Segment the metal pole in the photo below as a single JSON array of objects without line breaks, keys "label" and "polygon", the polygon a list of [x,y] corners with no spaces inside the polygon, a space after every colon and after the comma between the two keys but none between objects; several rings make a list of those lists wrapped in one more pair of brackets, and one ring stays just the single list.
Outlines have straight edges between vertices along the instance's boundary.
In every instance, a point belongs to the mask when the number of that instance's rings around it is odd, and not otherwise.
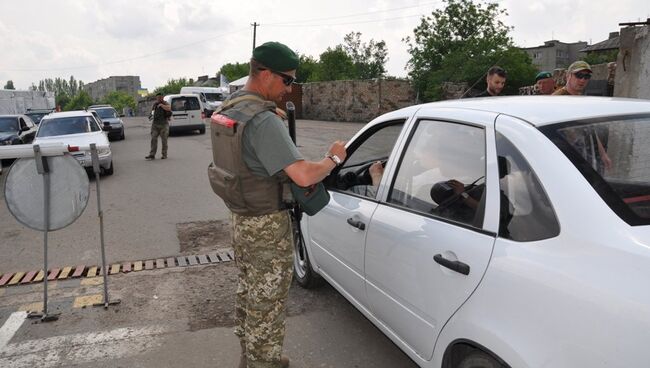
[{"label": "metal pole", "polygon": [[101,169],[99,163],[98,151],[95,143],[90,144],[90,148],[93,170],[96,183],[98,216],[100,225],[100,242],[102,269],[104,292],[103,303],[98,303],[94,306],[103,306],[104,308],[108,308],[109,304],[116,304],[120,302],[119,300],[113,302],[109,302],[108,288],[107,267],[105,253],[103,218],[103,212],[101,206],[100,183],[100,175]]}]

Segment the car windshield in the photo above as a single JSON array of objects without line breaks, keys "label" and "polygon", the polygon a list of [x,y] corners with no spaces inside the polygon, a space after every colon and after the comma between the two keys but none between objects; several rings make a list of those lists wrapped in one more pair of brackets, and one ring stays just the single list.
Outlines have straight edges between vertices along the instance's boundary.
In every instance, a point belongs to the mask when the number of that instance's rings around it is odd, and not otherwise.
[{"label": "car windshield", "polygon": [[557,124],[541,129],[562,151],[575,165],[603,199],[622,219],[631,225],[650,225],[650,115],[629,117],[612,117]]},{"label": "car windshield", "polygon": [[101,130],[92,117],[88,116],[76,116],[74,117],[67,117],[48,119],[44,119],[41,123],[36,137],[44,137],[65,135],[91,132]]},{"label": "car windshield", "polygon": [[223,101],[225,100],[224,96],[220,93],[205,93],[206,99],[209,101]]},{"label": "car windshield", "polygon": [[117,118],[117,116],[116,111],[112,108],[96,108],[98,109],[94,109],[98,114],[100,118],[104,119],[113,118]]},{"label": "car windshield", "polygon": [[18,122],[17,118],[13,117],[0,117],[0,132],[14,132],[18,131]]}]

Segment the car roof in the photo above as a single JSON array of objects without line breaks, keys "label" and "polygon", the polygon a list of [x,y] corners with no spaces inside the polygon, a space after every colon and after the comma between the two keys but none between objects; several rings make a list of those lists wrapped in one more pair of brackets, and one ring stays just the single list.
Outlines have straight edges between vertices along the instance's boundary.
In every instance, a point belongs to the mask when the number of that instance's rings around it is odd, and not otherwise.
[{"label": "car roof", "polygon": [[108,107],[112,108],[112,106],[107,104],[102,104],[98,105],[92,105],[88,107],[89,109],[100,108],[104,108]]},{"label": "car roof", "polygon": [[50,114],[43,118],[51,119],[56,118],[75,117],[82,116],[92,116],[91,112],[80,110],[76,110],[78,111],[55,112]]},{"label": "car roof", "polygon": [[402,115],[406,113],[410,116],[420,109],[463,109],[483,111],[509,115],[526,121],[535,126],[541,126],[559,122],[578,120],[608,116],[641,114],[650,113],[650,100],[604,97],[578,96],[504,96],[500,97],[470,98],[443,101],[411,106],[400,110]]},{"label": "car roof", "polygon": [[0,117],[17,117],[24,116],[24,114],[0,114]]},{"label": "car roof", "polygon": [[169,98],[186,97],[193,97],[197,98],[198,95],[194,93],[186,93],[182,94],[173,94],[165,95],[164,98]]}]

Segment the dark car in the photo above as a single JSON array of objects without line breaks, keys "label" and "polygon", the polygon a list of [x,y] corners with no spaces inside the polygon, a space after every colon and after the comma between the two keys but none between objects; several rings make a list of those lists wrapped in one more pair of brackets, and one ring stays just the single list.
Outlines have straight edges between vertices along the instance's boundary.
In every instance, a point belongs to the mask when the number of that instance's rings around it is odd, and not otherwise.
[{"label": "dark car", "polygon": [[[26,115],[17,114],[15,115],[0,115],[0,146],[23,144],[27,144],[32,142],[36,133],[36,127],[33,121]],[[3,167],[9,164],[14,160],[2,160]]]},{"label": "dark car", "polygon": [[89,110],[94,110],[99,116],[104,125],[109,124],[111,129],[106,131],[110,140],[125,140],[125,135],[123,122],[114,108],[109,105],[94,105],[89,107]]},{"label": "dark car", "polygon": [[37,125],[39,124],[43,117],[54,111],[53,109],[28,109],[25,115],[31,118],[33,122]]}]

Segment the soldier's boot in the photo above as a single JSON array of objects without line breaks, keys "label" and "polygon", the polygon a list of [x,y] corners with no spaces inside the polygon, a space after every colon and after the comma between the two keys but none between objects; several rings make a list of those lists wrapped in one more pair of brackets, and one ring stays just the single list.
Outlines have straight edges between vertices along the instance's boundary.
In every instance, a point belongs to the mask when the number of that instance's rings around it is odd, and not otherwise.
[{"label": "soldier's boot", "polygon": [[288,368],[290,363],[289,357],[282,355],[280,361],[281,367],[284,368]]}]

